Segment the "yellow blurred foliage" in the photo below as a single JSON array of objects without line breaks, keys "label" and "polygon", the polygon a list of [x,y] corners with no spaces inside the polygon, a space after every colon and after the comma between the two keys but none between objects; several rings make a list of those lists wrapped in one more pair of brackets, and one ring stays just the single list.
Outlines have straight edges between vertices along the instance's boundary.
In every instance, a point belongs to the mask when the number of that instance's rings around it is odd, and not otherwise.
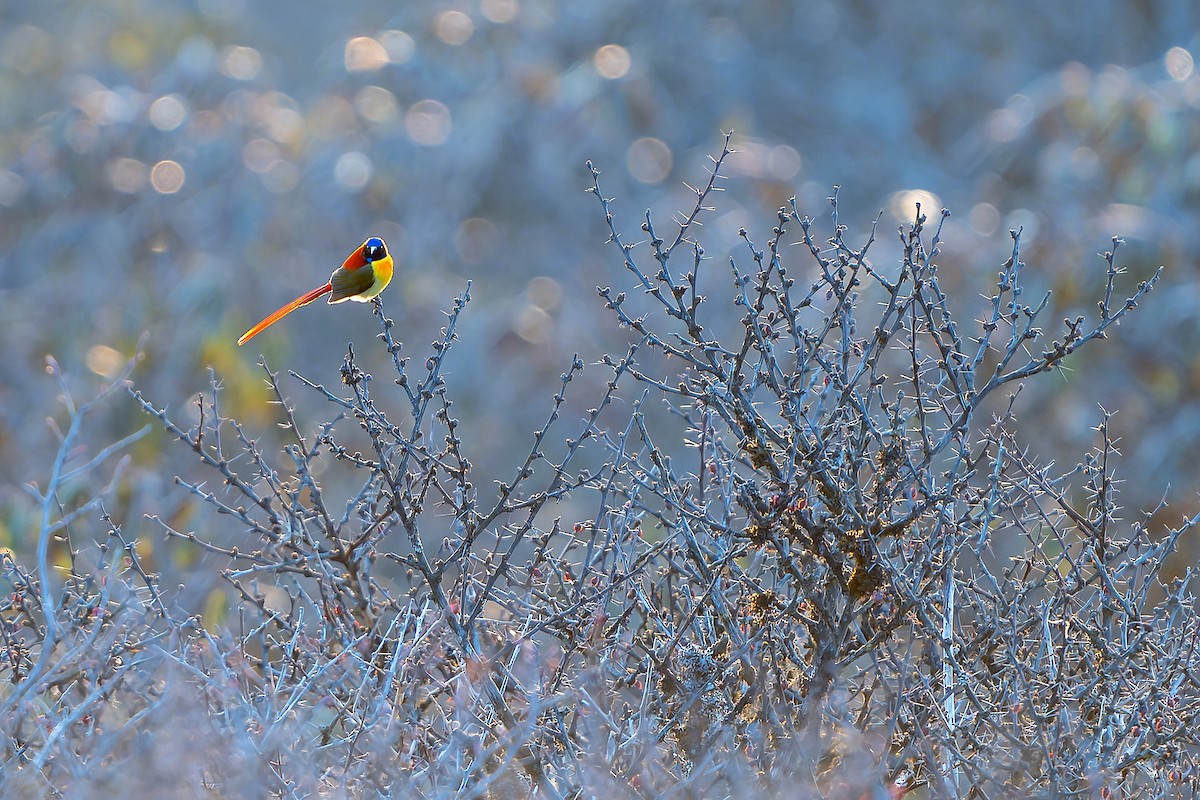
[{"label": "yellow blurred foliage", "polygon": [[149,63],[151,55],[151,50],[145,39],[132,30],[127,29],[114,32],[108,43],[108,49],[110,57],[123,68],[132,71],[141,70]]},{"label": "yellow blurred foliage", "polygon": [[228,610],[228,598],[220,589],[213,589],[206,597],[202,614],[203,622],[206,629],[214,633],[219,632]]}]

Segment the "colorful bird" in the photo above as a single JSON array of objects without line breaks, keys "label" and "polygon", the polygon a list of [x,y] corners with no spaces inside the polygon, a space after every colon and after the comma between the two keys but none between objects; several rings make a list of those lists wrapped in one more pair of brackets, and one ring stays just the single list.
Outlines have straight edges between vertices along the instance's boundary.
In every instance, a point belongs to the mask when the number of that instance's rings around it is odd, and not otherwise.
[{"label": "colorful bird", "polygon": [[323,286],[297,298],[274,312],[252,327],[238,339],[238,346],[243,345],[257,334],[297,309],[313,302],[330,292],[328,303],[333,304],[350,300],[366,302],[377,296],[389,283],[393,274],[393,260],[383,240],[377,237],[371,237],[355,250],[331,276],[330,281]]}]

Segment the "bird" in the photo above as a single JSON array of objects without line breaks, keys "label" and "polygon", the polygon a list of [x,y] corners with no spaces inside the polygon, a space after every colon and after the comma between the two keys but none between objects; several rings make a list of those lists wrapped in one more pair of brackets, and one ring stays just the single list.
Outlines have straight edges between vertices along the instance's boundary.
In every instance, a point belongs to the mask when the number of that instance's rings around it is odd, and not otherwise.
[{"label": "bird", "polygon": [[381,293],[392,279],[394,262],[385,242],[380,237],[369,237],[347,257],[339,268],[334,271],[326,284],[299,297],[275,311],[248,330],[238,339],[237,344],[241,346],[268,327],[302,306],[308,305],[326,294],[330,294],[328,302],[334,304],[350,300],[367,303]]}]

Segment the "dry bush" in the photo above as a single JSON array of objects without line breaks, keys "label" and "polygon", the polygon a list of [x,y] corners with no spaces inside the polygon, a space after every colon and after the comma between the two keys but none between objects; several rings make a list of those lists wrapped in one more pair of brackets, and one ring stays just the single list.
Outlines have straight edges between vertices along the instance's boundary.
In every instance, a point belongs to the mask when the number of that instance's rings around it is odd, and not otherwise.
[{"label": "dry bush", "polygon": [[[235,612],[213,633],[171,606],[115,526],[97,566],[72,561],[67,586],[55,595],[43,558],[38,576],[5,561],[4,772],[15,794],[128,790],[153,774],[160,796],[685,797],[823,796],[1147,797],[1196,791],[1198,630],[1188,579],[1168,580],[1163,564],[1197,519],[1165,533],[1120,517],[1108,416],[1099,416],[1096,447],[1076,467],[1057,471],[1029,456],[1016,421],[1020,383],[1052,373],[1132,311],[1158,275],[1124,290],[1115,238],[1097,287],[1098,318],[1065,320],[1055,336],[1042,330],[1046,298],[1025,299],[1019,233],[977,320],[939,289],[940,222],[921,213],[900,234],[902,261],[888,269],[867,258],[876,234],[852,246],[833,203],[829,234],[793,206],[781,209],[765,244],[743,231],[745,254],[721,266],[704,257],[697,226],[718,188],[729,140],[690,210],[663,236],[648,212],[637,245],[623,232],[593,168],[591,184],[634,290],[600,289],[602,300],[633,338],[626,354],[598,358],[608,386],[579,423],[559,418],[584,359],[571,361],[527,450],[495,484],[474,470],[445,375],[470,287],[457,299],[429,356],[412,362],[376,303],[395,378],[380,386],[348,350],[336,388],[291,374],[332,406],[330,418],[314,426],[295,417],[280,376],[265,370],[293,443],[280,454],[262,452],[251,433],[221,413],[219,384],[198,402],[198,423],[184,427],[136,393],[137,402],[200,459],[208,479],[177,482],[234,523],[197,534],[160,521],[165,533],[221,562]],[[321,475],[332,471],[362,474],[357,492],[333,497]],[[741,328],[717,335],[731,293],[710,288],[729,283]],[[40,531],[47,543],[72,513],[61,506]]]}]

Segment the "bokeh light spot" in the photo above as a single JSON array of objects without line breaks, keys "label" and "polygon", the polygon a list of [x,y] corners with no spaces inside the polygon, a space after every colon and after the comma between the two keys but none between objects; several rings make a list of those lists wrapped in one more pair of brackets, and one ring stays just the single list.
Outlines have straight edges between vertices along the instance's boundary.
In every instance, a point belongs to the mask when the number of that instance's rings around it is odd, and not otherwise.
[{"label": "bokeh light spot", "polygon": [[1122,238],[1133,239],[1149,239],[1154,233],[1154,214],[1148,209],[1140,205],[1121,203],[1112,203],[1102,209],[1097,218],[1097,225],[1107,231],[1119,231]]},{"label": "bokeh light spot", "polygon": [[398,118],[400,111],[396,98],[390,91],[382,87],[373,85],[364,87],[357,92],[354,102],[355,109],[362,118],[374,123],[384,123],[391,122]]},{"label": "bokeh light spot", "polygon": [[796,149],[787,145],[778,145],[770,150],[767,159],[766,167],[771,176],[779,180],[793,180],[799,173],[803,164],[802,158]]},{"label": "bokeh light spot", "polygon": [[495,250],[497,241],[497,230],[495,225],[489,220],[485,218],[471,218],[464,221],[459,227],[455,234],[454,240],[457,253],[464,262],[471,264],[481,263],[491,257]]},{"label": "bokeh light spot", "polygon": [[1005,219],[1005,226],[1007,230],[1021,231],[1021,240],[1023,244],[1031,243],[1036,239],[1040,226],[1039,218],[1034,211],[1027,209],[1015,209]]},{"label": "bokeh light spot", "polygon": [[606,79],[619,79],[628,73],[631,67],[631,57],[627,49],[617,44],[606,44],[596,50],[593,57],[593,64],[598,73]]},{"label": "bokeh light spot", "polygon": [[1189,51],[1181,47],[1172,47],[1167,52],[1164,58],[1164,64],[1167,74],[1176,81],[1184,81],[1193,75],[1195,65],[1193,57]]},{"label": "bokeh light spot", "polygon": [[512,22],[516,17],[520,8],[517,0],[482,0],[480,7],[481,14],[492,23],[502,24]]},{"label": "bokeh light spot", "polygon": [[973,231],[982,236],[989,236],[995,233],[999,227],[1001,220],[1001,214],[995,206],[985,201],[974,205],[968,215],[968,221]]},{"label": "bokeh light spot", "polygon": [[405,129],[412,140],[418,144],[429,146],[442,145],[448,138],[452,129],[452,121],[450,111],[447,106],[435,100],[425,99],[413,104],[405,115]]},{"label": "bokeh light spot", "polygon": [[554,328],[553,318],[544,310],[534,305],[527,305],[522,310],[517,319],[514,327],[515,331],[520,338],[531,344],[542,344],[548,340]]},{"label": "bokeh light spot", "polygon": [[395,64],[401,64],[410,60],[415,52],[415,42],[409,34],[401,30],[384,30],[378,36],[378,41],[383,45],[391,62]]},{"label": "bokeh light spot", "polygon": [[768,164],[771,148],[759,140],[737,136],[733,140],[738,157],[732,160],[731,171],[757,178],[768,177]]},{"label": "bokeh light spot", "polygon": [[391,60],[387,50],[383,44],[373,38],[364,36],[350,39],[347,43],[344,50],[344,61],[345,69],[349,72],[358,72],[378,70],[387,64]]},{"label": "bokeh light spot", "polygon": [[1087,66],[1076,61],[1066,63],[1062,68],[1060,74],[1060,82],[1065,93],[1071,97],[1084,97],[1090,89],[1092,78],[1092,72]]},{"label": "bokeh light spot", "polygon": [[171,160],[163,160],[154,165],[150,172],[150,182],[154,189],[161,194],[173,194],[179,191],[184,184],[186,177],[185,169],[178,163]]},{"label": "bokeh light spot", "polygon": [[669,174],[673,164],[673,156],[669,147],[659,139],[647,137],[635,140],[629,147],[626,156],[627,166],[631,175],[640,182],[650,184],[661,183]]},{"label": "bokeh light spot", "polygon": [[552,311],[558,308],[562,299],[562,288],[560,283],[552,277],[546,276],[538,276],[531,280],[526,289],[526,295],[530,303],[546,311]]},{"label": "bokeh light spot", "polygon": [[1107,105],[1123,105],[1129,102],[1130,86],[1133,80],[1127,69],[1115,64],[1108,64],[1098,74],[1095,83],[1096,94],[1100,103]]},{"label": "bokeh light spot", "polygon": [[939,198],[931,192],[921,189],[910,189],[897,192],[891,196],[888,206],[893,217],[902,222],[910,222],[916,219],[916,205],[920,204],[922,214],[929,218],[933,218],[942,209],[942,204]]},{"label": "bokeh light spot", "polygon": [[88,369],[95,374],[111,379],[119,375],[125,364],[126,360],[118,350],[104,345],[94,345],[88,349],[85,358]]},{"label": "bokeh light spot", "polygon": [[90,79],[82,79],[76,86],[78,94],[75,103],[94,122],[101,125],[129,122],[135,117],[136,101],[131,93],[113,91]]},{"label": "bokeh light spot", "polygon": [[356,193],[365,188],[371,177],[373,170],[372,162],[366,154],[356,151],[351,151],[341,155],[336,162],[334,169],[334,181],[343,192]]},{"label": "bokeh light spot", "polygon": [[148,117],[152,125],[160,131],[171,131],[180,127],[185,121],[187,117],[187,108],[180,96],[174,94],[170,94],[158,98],[151,104],[148,110]]},{"label": "bokeh light spot", "polygon": [[275,107],[268,110],[264,115],[263,126],[269,136],[277,142],[285,144],[296,143],[303,137],[305,122],[303,117],[297,109]]},{"label": "bokeh light spot", "polygon": [[1024,95],[1018,94],[1012,96],[1004,108],[993,111],[986,120],[985,127],[986,134],[995,142],[1001,143],[1015,140],[1026,128],[1034,117],[1034,108],[1031,100]]},{"label": "bokeh light spot", "polygon": [[252,80],[258,76],[262,67],[262,55],[254,48],[243,46],[233,46],[225,49],[222,54],[220,61],[220,69],[222,73],[231,78],[244,81]]},{"label": "bokeh light spot", "polygon": [[278,146],[272,141],[262,138],[257,138],[250,141],[243,147],[242,158],[244,165],[249,169],[260,174],[268,171],[273,163],[281,156]]},{"label": "bokeh light spot", "polygon": [[462,45],[470,39],[474,32],[474,24],[470,17],[461,11],[453,10],[448,10],[439,14],[435,19],[434,30],[438,38],[450,45]]},{"label": "bokeh light spot", "polygon": [[107,175],[111,185],[117,191],[130,194],[136,193],[142,190],[146,183],[148,175],[147,165],[140,161],[132,158],[123,157],[111,160],[106,166]]}]

